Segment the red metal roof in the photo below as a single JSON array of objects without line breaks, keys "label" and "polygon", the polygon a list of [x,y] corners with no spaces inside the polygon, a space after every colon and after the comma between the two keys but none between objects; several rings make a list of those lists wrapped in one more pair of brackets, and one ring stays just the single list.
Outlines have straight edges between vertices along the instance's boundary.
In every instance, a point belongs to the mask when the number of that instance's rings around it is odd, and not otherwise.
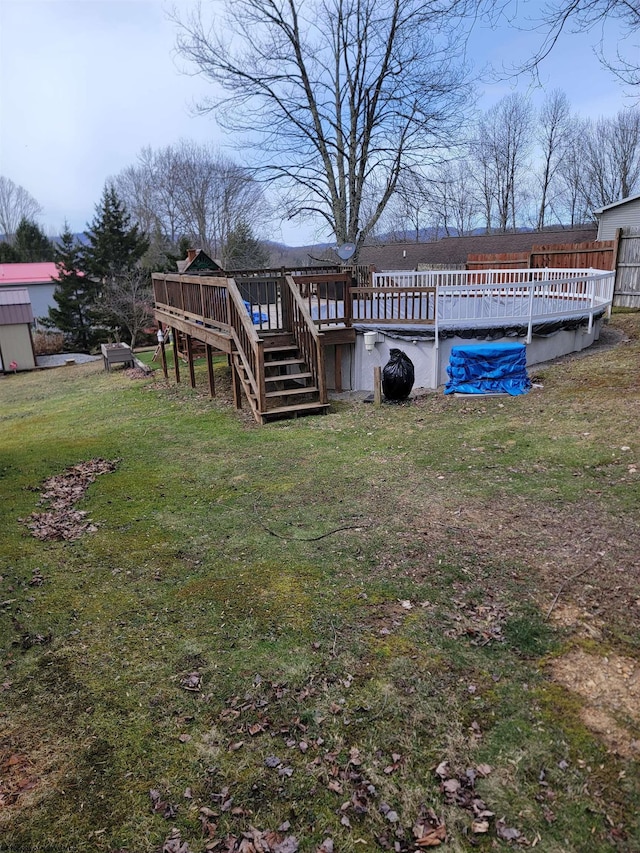
[{"label": "red metal roof", "polygon": [[32,283],[49,283],[52,278],[58,280],[58,273],[55,263],[51,262],[41,262],[37,263],[8,263],[0,264],[0,285],[22,285]]}]

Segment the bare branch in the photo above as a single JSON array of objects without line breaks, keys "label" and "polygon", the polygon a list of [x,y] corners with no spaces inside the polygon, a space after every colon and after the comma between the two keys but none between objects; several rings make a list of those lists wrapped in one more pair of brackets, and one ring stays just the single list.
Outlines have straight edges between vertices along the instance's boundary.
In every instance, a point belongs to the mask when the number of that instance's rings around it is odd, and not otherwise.
[{"label": "bare branch", "polygon": [[205,20],[201,10],[184,21],[179,20],[178,50],[217,86],[214,95],[201,108],[214,113],[222,126],[237,135],[252,154],[255,173],[288,191],[290,212],[319,214],[330,223],[336,239],[361,244],[380,217],[405,169],[433,160],[435,152],[449,144],[463,121],[471,90],[463,60],[464,39],[460,37],[462,20],[474,5],[464,0],[271,0],[236,0],[228,5],[225,19]]}]

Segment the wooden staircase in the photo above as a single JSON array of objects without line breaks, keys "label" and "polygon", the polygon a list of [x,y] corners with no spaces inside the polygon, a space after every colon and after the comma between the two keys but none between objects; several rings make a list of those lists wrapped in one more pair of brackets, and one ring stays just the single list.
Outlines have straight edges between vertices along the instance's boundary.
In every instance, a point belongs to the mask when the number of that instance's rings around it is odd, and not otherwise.
[{"label": "wooden staircase", "polygon": [[273,420],[301,416],[299,415],[325,413],[330,404],[322,402],[320,390],[313,380],[313,375],[302,357],[291,333],[281,332],[274,335],[264,335],[264,383],[266,407],[261,409],[241,359],[234,353],[234,363],[240,383],[258,422],[263,423]]}]

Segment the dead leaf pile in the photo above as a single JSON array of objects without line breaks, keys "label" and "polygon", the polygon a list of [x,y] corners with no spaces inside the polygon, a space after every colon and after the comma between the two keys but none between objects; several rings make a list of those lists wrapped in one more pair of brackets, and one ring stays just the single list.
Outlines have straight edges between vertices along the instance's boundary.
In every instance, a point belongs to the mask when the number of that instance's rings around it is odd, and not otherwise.
[{"label": "dead leaf pile", "polygon": [[261,831],[252,827],[238,835],[228,835],[223,839],[209,841],[205,847],[205,851],[216,851],[216,853],[297,853],[299,846],[296,836],[283,834],[289,829],[289,823],[281,825],[277,831],[269,830]]},{"label": "dead leaf pile", "polygon": [[21,794],[33,789],[37,786],[38,780],[34,773],[30,762],[27,756],[21,753],[16,753],[8,756],[0,765],[0,809],[15,804]]},{"label": "dead leaf pile", "polygon": [[[441,780],[440,789],[447,803],[469,811],[473,816],[471,831],[474,835],[481,835],[489,832],[492,821],[495,815],[478,795],[475,789],[476,778],[485,778],[491,773],[493,768],[486,764],[480,764],[473,768],[468,768],[462,773],[452,774],[447,762],[443,761],[435,770],[437,777]],[[526,844],[528,843],[520,831],[512,827],[508,827],[503,819],[496,821],[495,828],[497,836],[503,840]]]},{"label": "dead leaf pile", "polygon": [[419,815],[413,825],[411,832],[406,833],[400,826],[395,824],[398,820],[397,814],[391,810],[386,811],[389,807],[383,803],[380,809],[391,822],[394,829],[393,834],[389,832],[376,836],[379,845],[386,850],[392,850],[396,853],[410,853],[432,847],[436,847],[446,842],[447,838],[446,825],[443,818],[439,817],[434,810],[423,805]]},{"label": "dead leaf pile", "polygon": [[187,842],[182,842],[180,831],[174,827],[161,848],[161,853],[194,853]]},{"label": "dead leaf pile", "polygon": [[84,496],[88,487],[100,475],[113,472],[117,468],[118,460],[112,461],[97,458],[71,467],[60,475],[45,480],[38,504],[50,506],[46,512],[32,512],[27,519],[18,519],[31,530],[33,536],[43,541],[60,540],[76,540],[86,533],[95,532],[98,528],[87,517],[87,512],[76,510],[75,506]]},{"label": "dead leaf pile", "polygon": [[[332,689],[349,690],[354,676],[347,676],[311,677],[303,687],[291,687],[285,683],[269,682],[256,675],[251,690],[242,696],[236,695],[226,700],[224,709],[219,713],[219,721],[228,731],[228,750],[233,752],[250,746],[259,736],[282,740],[281,752],[267,755],[261,759],[266,770],[285,779],[303,770],[316,777],[318,783],[337,796],[335,813],[343,827],[350,831],[366,820],[375,822],[379,828],[376,838],[383,848],[398,853],[406,853],[443,843],[447,836],[444,820],[424,806],[412,825],[404,825],[398,812],[384,800],[364,769],[365,756],[357,746],[330,749],[322,736],[311,737],[308,725],[292,714],[291,720],[282,719],[283,705],[290,701],[294,710],[311,697],[324,698]],[[233,804],[233,799],[227,787],[212,798],[220,800],[219,813],[207,808],[201,809],[200,818],[205,836],[213,840],[220,812],[249,815],[250,811]],[[387,778],[400,771],[406,761],[401,753],[379,751],[374,758]],[[345,705],[333,702],[326,706],[327,716],[315,716],[317,725],[345,711]],[[329,853],[333,848],[333,839],[324,840],[317,853]],[[221,847],[217,845],[206,849],[252,851],[253,847]],[[237,846],[249,840],[240,836],[229,836]],[[296,761],[295,754],[305,757],[307,763],[302,767]]]},{"label": "dead leaf pile", "polygon": [[151,802],[152,812],[161,814],[166,820],[172,820],[178,814],[178,806],[163,799],[159,791],[155,789],[151,789],[149,792]]},{"label": "dead leaf pile", "polygon": [[124,375],[131,380],[148,378],[151,371],[145,370],[139,367],[133,368],[128,368],[123,371]]},{"label": "dead leaf pile", "polygon": [[457,609],[447,615],[457,624],[452,628],[445,631],[445,636],[452,638],[468,637],[472,645],[485,646],[493,642],[504,642],[503,627],[506,621],[512,614],[504,606],[492,601],[485,601],[479,604],[473,604],[461,599],[455,598],[451,600]]}]

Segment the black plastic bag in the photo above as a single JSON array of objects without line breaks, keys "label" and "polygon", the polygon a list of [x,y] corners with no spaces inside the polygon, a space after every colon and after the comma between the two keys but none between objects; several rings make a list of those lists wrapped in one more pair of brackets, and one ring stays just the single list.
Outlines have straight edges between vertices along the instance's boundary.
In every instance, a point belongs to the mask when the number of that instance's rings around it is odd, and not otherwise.
[{"label": "black plastic bag", "polygon": [[408,356],[400,349],[392,348],[390,352],[390,359],[384,367],[382,373],[382,390],[386,399],[392,401],[401,401],[408,397],[412,389],[415,378],[414,365]]}]

